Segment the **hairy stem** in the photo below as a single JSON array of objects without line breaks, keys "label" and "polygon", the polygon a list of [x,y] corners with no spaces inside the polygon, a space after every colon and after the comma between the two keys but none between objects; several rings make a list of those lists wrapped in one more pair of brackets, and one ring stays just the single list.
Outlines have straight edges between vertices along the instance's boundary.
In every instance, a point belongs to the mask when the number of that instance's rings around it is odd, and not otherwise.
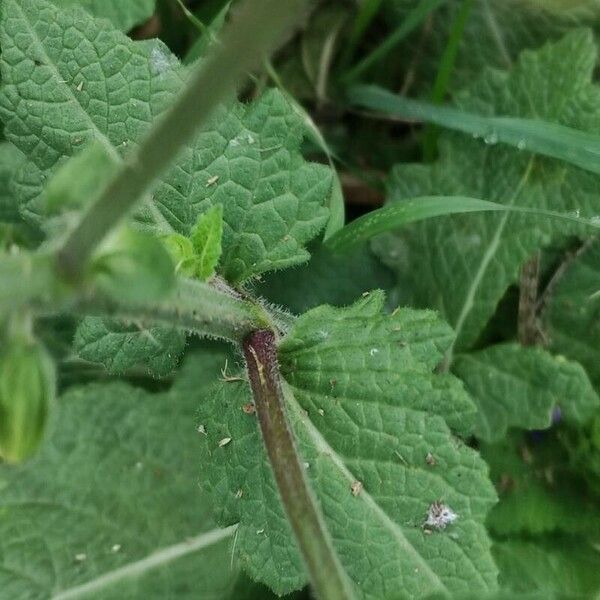
[{"label": "hairy stem", "polygon": [[171,294],[162,301],[142,304],[120,303],[105,297],[89,296],[78,299],[70,309],[83,315],[94,315],[134,321],[146,324],[161,324],[182,329],[201,336],[220,338],[239,344],[252,331],[260,326],[266,326],[269,322],[263,310],[258,306],[215,289],[210,284],[181,278]]},{"label": "hairy stem", "polygon": [[315,594],[320,600],[345,600],[355,597],[339,562],[305,475],[286,416],[284,398],[277,361],[275,335],[271,330],[264,329],[252,332],[243,342],[243,350],[263,439],[283,504],[305,562]]},{"label": "hairy stem", "polygon": [[71,232],[58,255],[58,263],[62,272],[71,279],[78,279],[95,248],[145,194],[151,191],[153,182],[168,168],[184,146],[190,142],[218,104],[231,94],[248,71],[257,65],[272,48],[284,30],[293,24],[306,0],[246,0],[224,37],[211,56],[198,67],[171,107],[159,118],[137,150],[126,159],[117,173],[97,200],[84,215],[78,226]]},{"label": "hairy stem", "polygon": [[218,337],[240,344],[247,335],[259,327],[273,327],[273,319],[265,308],[250,298],[245,298],[223,282],[210,283],[181,278],[177,278],[175,286],[169,295],[159,301],[134,303],[120,302],[102,294],[92,287],[67,285],[57,276],[53,256],[48,254],[32,254],[24,252],[0,259],[0,278],[5,284],[0,291],[0,314],[5,315],[14,312],[24,313],[30,309],[34,314],[51,315],[75,312],[82,315],[99,315],[152,324],[162,324],[183,329],[202,336]]}]

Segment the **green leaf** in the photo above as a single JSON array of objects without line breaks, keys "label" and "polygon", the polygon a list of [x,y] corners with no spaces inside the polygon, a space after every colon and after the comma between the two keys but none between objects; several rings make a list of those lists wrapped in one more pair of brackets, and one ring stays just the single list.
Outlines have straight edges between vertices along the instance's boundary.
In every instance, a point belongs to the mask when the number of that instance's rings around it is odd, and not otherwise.
[{"label": "green leaf", "polygon": [[[0,465],[0,538],[4,541],[0,554],[0,589],[6,598],[48,598],[61,599],[87,597],[108,599],[225,598],[237,575],[235,565],[231,569],[231,546],[234,530],[216,529],[206,497],[200,494],[196,483],[198,434],[193,424],[197,396],[184,392],[186,385],[180,384],[171,392],[153,395],[121,383],[78,387],[65,394],[58,402],[55,431],[35,460],[18,469]],[[224,356],[220,353],[196,355],[195,369],[203,375],[194,385],[198,393],[217,376]]]},{"label": "green leaf", "polygon": [[[0,41],[2,48],[2,94],[0,98],[0,115],[6,123],[5,134],[30,160],[16,173],[12,188],[18,192],[24,215],[37,223],[41,222],[36,202],[43,184],[60,163],[93,138],[112,146],[123,158],[148,130],[154,119],[170,104],[188,73],[160,41],[134,42],[111,27],[108,22],[92,19],[79,10],[60,11],[43,0],[7,0],[3,2]],[[279,92],[270,90],[249,106],[237,103],[219,109],[194,142],[182,154],[176,165],[164,176],[144,205],[135,213],[138,222],[160,235],[176,232],[188,236],[199,215],[218,203],[223,206],[223,252],[221,269],[226,278],[238,282],[261,273],[298,264],[309,259],[304,245],[318,234],[327,222],[327,204],[332,184],[330,168],[304,162],[298,150],[306,128],[304,122]]]},{"label": "green leaf", "polygon": [[597,341],[600,337],[600,273],[600,242],[592,241],[579,254],[566,262],[551,286],[548,302],[543,315],[543,324],[552,349],[580,362],[586,369],[597,390],[600,390],[600,346]]},{"label": "green leaf", "polygon": [[13,174],[26,159],[15,146],[7,142],[0,142],[0,222],[17,223],[21,220],[19,210],[18,202],[10,187],[10,180]]},{"label": "green leaf", "polygon": [[531,592],[542,592],[545,598],[593,598],[600,590],[600,554],[596,548],[576,538],[563,537],[538,541],[513,540],[497,542],[493,546],[494,556],[500,569],[500,584],[506,589],[516,593]]},{"label": "green leaf", "polygon": [[[489,214],[460,216],[418,224],[378,242],[378,252],[385,262],[396,269],[404,299],[416,305],[437,307],[457,332],[457,347],[465,349],[475,343],[509,286],[517,281],[521,265],[539,249],[564,240],[567,235],[586,231],[551,219],[507,212],[500,215]],[[597,176],[554,160],[496,145],[494,139],[476,140],[462,135],[445,133],[440,138],[440,159],[435,165],[400,165],[395,168],[389,181],[389,196],[391,201],[422,195],[444,194],[476,197],[513,207],[569,213],[592,220],[600,211]],[[522,55],[518,64],[508,73],[489,71],[458,99],[459,108],[486,114],[497,114],[546,120],[592,132],[600,131],[600,113],[594,110],[600,91],[589,82],[596,58],[596,49],[589,32],[579,31],[566,36],[562,41]]]},{"label": "green leaf", "polygon": [[161,237],[161,240],[169,253],[175,265],[175,272],[187,277],[193,277],[195,270],[195,263],[196,259],[193,245],[190,239],[178,233],[172,233]]},{"label": "green leaf", "polygon": [[379,288],[386,289],[393,285],[392,273],[383,266],[369,250],[363,246],[342,254],[335,254],[323,245],[314,249],[309,263],[298,268],[267,276],[262,283],[257,286],[257,292],[272,302],[287,307],[296,314],[300,314],[321,304],[329,304],[337,306],[344,306],[353,302],[355,298],[370,290]]},{"label": "green leaf", "polygon": [[208,25],[203,25],[185,5],[182,0],[178,0],[182,10],[186,16],[199,31],[200,35],[188,51],[183,62],[189,64],[205,56],[213,45],[218,40],[218,36],[222,29],[230,9],[230,2],[225,2],[223,6]]},{"label": "green leaf", "polygon": [[[410,598],[421,598],[436,592],[486,591],[495,589],[496,574],[482,522],[495,497],[483,464],[474,452],[452,435],[444,419],[464,430],[472,417],[472,405],[457,379],[432,373],[452,337],[452,331],[431,312],[404,309],[389,317],[382,314],[383,294],[374,292],[346,310],[322,306],[300,317],[291,333],[281,343],[279,356],[285,383],[287,410],[301,456],[340,561],[363,598],[394,598],[401,589]],[[236,551],[249,573],[282,594],[302,586],[306,581],[302,561],[284,513],[261,440],[257,422],[248,407],[251,396],[246,382],[227,382],[207,394],[200,407],[200,421],[205,431],[203,485],[219,500],[218,519],[222,525],[239,522]],[[441,499],[460,516],[444,530],[429,532],[422,528],[432,503]],[[358,494],[351,491],[357,481],[363,484]]]},{"label": "green leaf", "polygon": [[155,8],[156,0],[51,0],[54,4],[61,8],[65,8],[73,6],[82,6],[94,16],[106,18],[110,20],[115,27],[125,32],[130,30],[134,26],[141,23],[149,18],[153,13]]},{"label": "green leaf", "polygon": [[283,374],[293,387],[316,394],[310,401],[318,404],[348,397],[376,398],[380,405],[396,405],[400,398],[404,409],[410,408],[442,416],[453,429],[466,434],[472,431],[475,416],[472,402],[457,379],[453,375],[443,374],[432,378],[432,373],[441,361],[444,352],[453,340],[453,332],[434,312],[399,309],[389,316],[382,314],[384,296],[382,291],[364,294],[363,299],[344,309],[325,306],[316,308],[301,316],[280,347],[280,361]]},{"label": "green leaf", "polygon": [[511,427],[526,429],[544,429],[550,427],[554,409],[559,408],[564,418],[572,424],[584,424],[600,407],[600,399],[594,390],[583,368],[577,363],[568,361],[563,357],[554,357],[542,349],[509,343],[489,347],[481,351],[460,355],[456,359],[453,370],[464,382],[479,410],[474,433],[481,439],[491,442],[501,439]]},{"label": "green leaf", "polygon": [[[440,59],[431,95],[432,102],[437,105],[443,103],[447,94],[454,69],[460,44],[463,38],[465,26],[469,19],[474,2],[473,0],[462,0],[460,8],[455,16],[450,29],[447,44]],[[430,125],[424,130],[423,151],[423,157],[426,162],[430,162],[436,157],[438,132],[435,126]]]},{"label": "green leaf", "polygon": [[[475,2],[466,24],[450,86],[454,90],[468,84],[486,68],[506,69],[513,66],[522,50],[535,48],[545,42],[557,39],[576,26],[589,26],[597,28],[599,12],[598,5],[594,0],[557,1],[553,0],[511,0],[504,2],[485,0]],[[434,13],[423,36],[423,27],[407,39],[397,54],[397,60],[407,63],[419,48],[420,59],[413,75],[416,88],[429,90],[436,74],[454,22],[461,8],[461,0],[448,0],[443,7]],[[387,19],[392,22],[401,22],[414,8],[414,0],[386,0],[383,6],[387,8]]]},{"label": "green leaf", "polygon": [[568,454],[570,467],[579,475],[583,477],[590,488],[596,495],[600,494],[600,411],[585,426],[577,428],[573,427],[561,432],[560,441],[565,448]]},{"label": "green leaf", "polygon": [[579,535],[583,539],[596,542],[600,539],[600,516],[597,509],[597,499],[590,493],[585,481],[569,466],[569,457],[558,441],[563,433],[552,431],[544,434],[517,435],[511,434],[499,443],[480,445],[481,454],[490,467],[490,475],[498,491],[500,500],[488,514],[487,526],[491,533],[499,538],[523,536],[530,537],[545,535]]},{"label": "green leaf", "polygon": [[73,343],[74,350],[84,360],[99,363],[106,367],[109,373],[118,375],[136,367],[143,369],[155,378],[167,375],[175,369],[185,348],[186,337],[183,332],[163,327],[154,327],[146,328],[141,325],[129,324],[98,317],[86,317],[78,326]]},{"label": "green leaf", "polygon": [[194,268],[195,276],[202,281],[210,278],[214,274],[222,252],[223,220],[223,208],[221,204],[217,204],[200,216],[196,224],[192,230],[191,239],[195,253]]}]

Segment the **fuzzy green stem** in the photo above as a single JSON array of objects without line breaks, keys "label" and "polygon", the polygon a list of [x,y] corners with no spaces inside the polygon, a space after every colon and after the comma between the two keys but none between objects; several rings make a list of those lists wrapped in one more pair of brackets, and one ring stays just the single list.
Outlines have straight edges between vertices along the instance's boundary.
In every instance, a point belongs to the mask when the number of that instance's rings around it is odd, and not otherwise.
[{"label": "fuzzy green stem", "polygon": [[144,195],[152,191],[152,184],[172,163],[184,146],[192,141],[198,130],[207,121],[214,109],[234,91],[247,72],[256,66],[274,46],[283,31],[293,24],[306,0],[247,0],[241,8],[223,38],[223,43],[215,47],[214,53],[198,67],[171,107],[157,121],[136,151],[126,159],[117,173],[97,200],[84,215],[78,226],[71,232],[58,255],[58,266],[68,278],[75,280],[79,278],[93,251],[103,239],[131,210]]},{"label": "fuzzy green stem", "polygon": [[278,368],[275,335],[272,331],[264,329],[255,331],[244,340],[243,349],[261,431],[281,499],[305,562],[315,595],[321,600],[349,600],[355,596],[338,560],[330,538],[305,475],[285,413],[285,402]]},{"label": "fuzzy green stem", "polygon": [[271,318],[268,310],[252,299],[243,297],[224,282],[218,281],[208,283],[179,278],[170,294],[160,301],[137,303],[119,302],[99,293],[96,289],[83,286],[70,286],[62,282],[57,275],[53,255],[22,253],[0,258],[0,278],[5,284],[0,291],[0,317],[13,313],[25,314],[28,310],[41,315],[75,313],[86,315],[99,315],[153,324],[162,324],[186,330],[202,336],[217,337],[239,343],[252,331],[261,327],[270,327],[280,318]]},{"label": "fuzzy green stem", "polygon": [[78,299],[71,308],[72,311],[84,315],[102,316],[150,324],[161,324],[185,330],[197,335],[224,339],[238,344],[252,331],[258,327],[265,326],[269,323],[261,307],[218,290],[206,283],[191,280],[181,279],[177,284],[172,293],[162,301],[149,303],[120,303],[105,297],[91,296]]}]

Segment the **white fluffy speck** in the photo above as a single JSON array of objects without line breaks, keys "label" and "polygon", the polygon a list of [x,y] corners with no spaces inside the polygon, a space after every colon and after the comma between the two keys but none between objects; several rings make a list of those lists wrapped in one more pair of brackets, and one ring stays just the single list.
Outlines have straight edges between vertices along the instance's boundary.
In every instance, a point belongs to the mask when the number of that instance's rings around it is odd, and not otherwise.
[{"label": "white fluffy speck", "polygon": [[458,514],[453,511],[450,507],[440,502],[433,502],[429,507],[426,520],[423,526],[429,529],[445,529],[447,525],[452,524],[458,518]]}]

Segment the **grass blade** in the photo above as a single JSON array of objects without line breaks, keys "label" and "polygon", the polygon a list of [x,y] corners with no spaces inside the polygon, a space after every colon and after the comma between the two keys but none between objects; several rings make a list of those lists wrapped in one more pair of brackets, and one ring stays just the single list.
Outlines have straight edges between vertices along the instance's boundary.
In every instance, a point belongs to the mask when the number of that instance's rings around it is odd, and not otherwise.
[{"label": "grass blade", "polygon": [[420,0],[417,5],[391,34],[369,54],[343,76],[341,81],[348,82],[355,80],[373,65],[384,57],[392,50],[406,37],[424,21],[431,12],[447,0]]},{"label": "grass blade", "polygon": [[406,98],[376,86],[359,85],[351,87],[346,94],[353,105],[369,109],[392,117],[427,122],[480,137],[490,144],[500,142],[538,154],[558,159],[593,173],[600,174],[600,136],[557,124],[539,120],[507,117],[487,117],[445,106],[437,106],[430,103]]},{"label": "grass blade", "polygon": [[568,221],[600,230],[600,222],[582,218],[570,214],[540,209],[506,205],[475,198],[460,196],[423,196],[394,202],[361,217],[342,228],[326,241],[325,245],[334,251],[343,251],[365,242],[380,234],[396,230],[408,224],[439,216],[477,212],[499,212],[506,211],[530,214]]},{"label": "grass blade", "polygon": [[365,0],[358,8],[358,14],[354,21],[353,27],[347,41],[345,50],[340,61],[340,67],[344,70],[354,57],[358,45],[363,35],[381,8],[382,0]]},{"label": "grass blade", "polygon": [[[453,22],[448,42],[440,61],[432,93],[431,100],[434,104],[439,105],[443,102],[447,92],[451,76],[455,65],[460,43],[463,37],[465,27],[473,5],[473,0],[463,0],[460,9]],[[433,124],[429,124],[425,129],[423,147],[423,154],[426,162],[431,162],[435,158],[437,147],[438,130],[437,126]]]}]

